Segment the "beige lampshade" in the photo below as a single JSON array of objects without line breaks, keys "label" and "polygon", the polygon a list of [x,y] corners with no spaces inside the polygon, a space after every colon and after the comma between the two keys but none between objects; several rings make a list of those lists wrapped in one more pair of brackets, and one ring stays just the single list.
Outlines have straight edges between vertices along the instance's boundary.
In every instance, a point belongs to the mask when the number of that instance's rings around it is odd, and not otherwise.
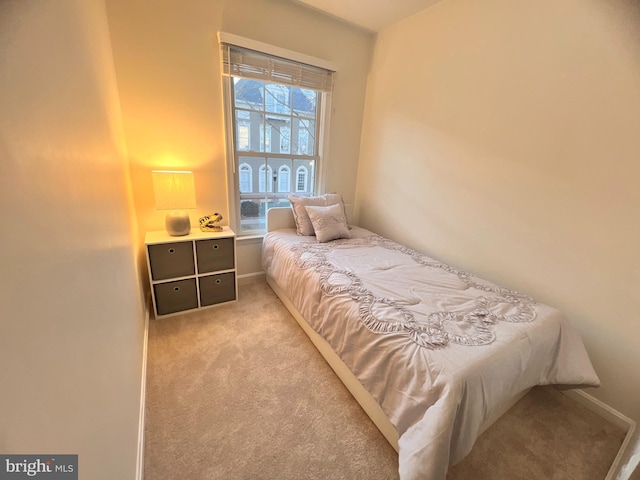
[{"label": "beige lampshade", "polygon": [[189,171],[152,171],[156,209],[163,210],[172,210],[191,209],[196,208],[194,180],[193,173]]},{"label": "beige lampshade", "polygon": [[152,171],[156,208],[159,210],[171,210],[166,216],[165,223],[167,233],[172,236],[176,236],[189,235],[191,228],[190,219],[188,214],[182,209],[192,209],[196,207],[194,181],[193,173],[189,171]]}]

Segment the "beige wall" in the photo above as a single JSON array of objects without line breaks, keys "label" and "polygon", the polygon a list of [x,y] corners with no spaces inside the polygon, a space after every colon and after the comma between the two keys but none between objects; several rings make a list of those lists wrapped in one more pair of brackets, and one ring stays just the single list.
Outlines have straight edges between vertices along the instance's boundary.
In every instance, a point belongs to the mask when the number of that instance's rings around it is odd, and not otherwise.
[{"label": "beige wall", "polygon": [[[331,61],[339,67],[334,90],[334,110],[331,120],[330,165],[327,176],[327,190],[342,192],[347,201],[353,201],[354,196],[366,81],[374,39],[372,35],[285,0],[160,0],[154,1],[106,0],[131,170],[137,215],[141,232],[164,229],[164,213],[155,210],[150,171],[156,168],[185,168],[195,172],[197,209],[191,213],[192,224],[202,215],[217,211],[228,217],[222,90],[217,32],[224,31]],[[246,261],[239,248],[240,274],[261,271],[261,265]],[[247,253],[247,257],[256,258],[253,251]]]},{"label": "beige wall", "polygon": [[580,330],[603,386],[588,392],[639,422],[640,418],[640,294],[640,187],[640,4],[631,0],[536,1],[518,0],[444,0],[433,7],[384,31],[378,38],[368,85],[356,200],[361,224],[431,255],[536,297],[563,310]]},{"label": "beige wall", "polygon": [[7,454],[78,454],[81,479],[135,479],[139,419],[144,312],[134,259],[135,228],[105,7],[101,0],[3,0],[0,4],[0,263],[0,452]]}]

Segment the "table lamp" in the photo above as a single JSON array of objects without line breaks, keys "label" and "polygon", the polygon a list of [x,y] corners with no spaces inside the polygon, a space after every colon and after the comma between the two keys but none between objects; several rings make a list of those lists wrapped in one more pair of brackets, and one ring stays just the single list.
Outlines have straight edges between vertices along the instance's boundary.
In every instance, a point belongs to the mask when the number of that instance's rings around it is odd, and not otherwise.
[{"label": "table lamp", "polygon": [[166,217],[166,229],[168,234],[172,236],[180,236],[189,234],[191,230],[189,214],[181,210],[186,209],[192,209],[196,208],[194,181],[193,173],[189,171],[152,171],[156,208],[159,210],[170,210]]}]

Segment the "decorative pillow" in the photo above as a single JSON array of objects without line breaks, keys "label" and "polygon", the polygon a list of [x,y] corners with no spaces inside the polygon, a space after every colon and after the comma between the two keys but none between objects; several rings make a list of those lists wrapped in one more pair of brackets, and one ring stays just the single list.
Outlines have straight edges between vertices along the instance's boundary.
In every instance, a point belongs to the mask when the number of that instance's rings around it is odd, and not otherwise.
[{"label": "decorative pillow", "polygon": [[325,194],[325,195],[313,197],[306,197],[293,195],[289,195],[288,198],[291,203],[297,231],[298,235],[311,236],[315,235],[313,226],[305,209],[305,206],[326,206],[340,204],[344,214],[344,206],[341,194]]},{"label": "decorative pillow", "polygon": [[305,208],[312,224],[317,240],[322,243],[341,238],[350,238],[350,233],[347,224],[344,212],[344,208],[342,204],[336,204],[329,206],[306,206]]}]

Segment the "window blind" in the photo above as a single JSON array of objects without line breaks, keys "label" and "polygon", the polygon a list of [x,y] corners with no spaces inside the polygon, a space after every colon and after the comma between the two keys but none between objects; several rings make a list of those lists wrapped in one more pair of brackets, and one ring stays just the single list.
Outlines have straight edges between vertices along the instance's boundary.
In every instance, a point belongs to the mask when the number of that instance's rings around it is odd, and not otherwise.
[{"label": "window blind", "polygon": [[333,71],[253,50],[226,43],[221,43],[222,71],[223,75],[256,79],[272,83],[283,84],[330,93],[333,85]]}]

